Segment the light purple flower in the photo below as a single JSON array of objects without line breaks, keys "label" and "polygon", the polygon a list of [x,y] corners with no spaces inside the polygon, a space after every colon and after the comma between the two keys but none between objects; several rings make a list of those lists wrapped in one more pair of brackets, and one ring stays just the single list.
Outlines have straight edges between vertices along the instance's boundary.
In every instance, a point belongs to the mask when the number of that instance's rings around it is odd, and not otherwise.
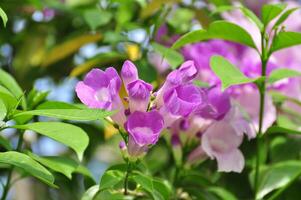
[{"label": "light purple flower", "polygon": [[[250,85],[244,85],[246,86],[242,86],[238,95],[236,95],[235,100],[239,103],[243,110],[247,113],[250,120],[250,123],[254,126],[256,131],[258,131],[259,127],[259,119],[260,99],[259,101],[260,96],[258,91],[257,88],[254,88]],[[272,98],[267,94],[266,93],[265,100],[264,114],[262,130],[264,132],[273,124],[276,119],[276,109],[274,105],[273,104]]]},{"label": "light purple flower", "polygon": [[197,87],[191,84],[187,85],[180,85],[167,91],[164,95],[164,105],[171,114],[186,117],[191,113],[199,106],[202,104],[203,100],[203,92]]},{"label": "light purple flower", "polygon": [[128,151],[130,156],[135,157],[139,157],[144,155],[150,145],[153,145],[158,141],[160,133],[163,127],[164,123],[162,116],[156,111],[144,112],[137,111],[129,115],[129,116],[126,123],[126,127],[125,127],[129,134],[128,147]]},{"label": "light purple flower", "polygon": [[234,172],[241,172],[244,166],[244,158],[241,152],[238,148],[242,142],[243,136],[241,135],[237,135],[235,130],[227,121],[221,120],[214,123],[206,130],[202,136],[202,148],[211,159],[216,159],[218,164],[218,171],[229,172],[233,171]]},{"label": "light purple flower", "polygon": [[156,94],[156,96],[155,103],[157,108],[159,108],[163,105],[164,101],[163,100],[163,96],[166,91],[167,90],[171,88],[175,87],[181,84],[182,82],[181,75],[178,70],[173,70],[175,71],[170,72],[166,78],[166,79],[162,87],[160,88]]},{"label": "light purple flower", "polygon": [[189,61],[185,61],[181,66],[180,65],[179,72],[181,76],[181,80],[182,84],[184,84],[193,80],[196,76],[198,72],[198,70],[195,65],[193,60],[187,60]]},{"label": "light purple flower", "polygon": [[124,107],[119,96],[119,92],[121,85],[121,81],[119,76],[114,68],[110,67],[104,71],[97,69],[93,69],[85,76],[84,80],[79,82],[76,86],[76,91],[77,95],[81,101],[81,102],[91,108],[97,108],[107,110],[119,110],[116,114],[110,117],[119,125],[123,125],[125,121],[124,111]]},{"label": "light purple flower", "polygon": [[227,92],[222,92],[220,88],[221,87],[215,87],[210,89],[209,89],[207,93],[207,100],[206,98],[207,103],[202,107],[198,107],[200,108],[195,112],[202,117],[208,119],[222,120],[224,117],[230,109],[231,108],[230,97]]},{"label": "light purple flower", "polygon": [[149,102],[150,98],[150,93],[152,90],[152,85],[147,83],[142,80],[138,80],[140,79],[137,80],[132,82],[127,85],[127,88],[129,96],[129,108],[131,112],[138,111],[146,112]]},{"label": "light purple flower", "polygon": [[123,65],[121,71],[121,76],[125,87],[127,90],[127,85],[132,82],[138,79],[138,72],[136,67],[131,61],[127,60],[126,60]]},{"label": "light purple flower", "polygon": [[189,85],[180,85],[176,87],[172,88],[165,92],[164,97],[164,105],[160,108],[160,112],[164,118],[165,123],[165,127],[169,127],[177,120],[182,117],[187,117],[192,113],[200,106],[202,105],[204,97],[204,94],[202,90],[192,84],[187,84]]},{"label": "light purple flower", "polygon": [[207,155],[203,149],[201,145],[198,146],[198,147],[193,150],[193,151],[189,153],[187,160],[188,163],[192,164],[203,161],[204,160],[207,158]]}]

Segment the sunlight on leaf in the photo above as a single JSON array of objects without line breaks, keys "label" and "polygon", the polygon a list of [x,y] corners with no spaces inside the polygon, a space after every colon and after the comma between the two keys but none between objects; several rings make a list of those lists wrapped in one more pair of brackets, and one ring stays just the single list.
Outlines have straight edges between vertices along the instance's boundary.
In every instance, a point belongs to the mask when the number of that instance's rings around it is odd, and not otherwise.
[{"label": "sunlight on leaf", "polygon": [[231,64],[231,63],[221,56],[212,56],[210,62],[211,69],[212,69],[215,74],[219,77],[222,83],[222,90],[224,90],[229,87],[233,85],[237,85],[242,84],[254,82],[257,79],[251,79],[247,77],[235,66]]},{"label": "sunlight on leaf", "polygon": [[7,16],[3,9],[0,7],[0,16],[2,19],[4,27],[6,27],[6,24],[8,20]]},{"label": "sunlight on leaf", "polygon": [[54,178],[52,174],[50,172],[37,162],[25,154],[13,151],[9,151],[4,153],[0,153],[0,163],[3,163],[13,165],[23,170],[33,176],[37,178],[50,186],[55,187],[57,187],[53,184],[54,182]]},{"label": "sunlight on leaf", "polygon": [[79,159],[80,160],[82,160],[83,156],[83,154],[89,143],[89,138],[85,132],[80,128],[76,126],[70,124],[59,122],[37,122],[28,124],[20,125],[16,125],[12,127],[14,128],[26,130],[31,130],[48,137],[53,139],[71,148],[76,152]]},{"label": "sunlight on leaf", "polygon": [[173,49],[177,49],[187,44],[206,40],[215,39],[221,39],[238,43],[245,45],[246,45],[255,49],[256,49],[256,46],[252,38],[248,32],[241,27],[233,23],[225,21],[216,21],[212,23],[211,23],[208,28],[207,30],[196,30],[188,33],[179,38],[173,45],[172,47]]}]

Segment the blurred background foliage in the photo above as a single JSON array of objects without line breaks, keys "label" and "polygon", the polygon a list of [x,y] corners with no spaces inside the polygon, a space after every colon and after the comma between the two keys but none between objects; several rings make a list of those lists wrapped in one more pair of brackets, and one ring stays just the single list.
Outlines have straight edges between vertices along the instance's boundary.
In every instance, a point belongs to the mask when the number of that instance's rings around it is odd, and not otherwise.
[{"label": "blurred background foliage", "polygon": [[[189,31],[203,27],[207,27],[210,22],[218,18],[209,14],[208,3],[219,5],[229,4],[231,0],[211,0],[205,1],[195,0],[62,0],[0,0],[0,6],[6,13],[9,19],[6,27],[0,26],[0,66],[14,76],[27,94],[33,87],[44,96],[46,91],[49,100],[53,100],[69,102],[79,102],[74,96],[74,87],[77,81],[94,66],[104,69],[109,66],[113,66],[119,70],[124,60],[129,59],[135,62],[141,78],[158,86],[167,72],[162,73],[152,61],[151,53],[164,51],[174,41],[170,36],[181,35]],[[26,200],[30,199],[43,200],[54,199],[69,200],[80,199],[85,190],[99,181],[102,174],[110,165],[123,162],[118,148],[119,136],[114,134],[116,130],[103,122],[75,123],[89,133],[90,143],[85,155],[84,163],[92,174],[85,177],[74,173],[71,180],[60,174],[56,173],[56,183],[60,188],[59,190],[48,188],[46,185],[28,177],[17,183],[11,192],[10,198]],[[248,167],[242,175],[233,173],[225,174],[216,173],[215,162],[207,161],[192,170],[183,171],[183,178],[177,186],[184,187],[194,182],[197,187],[189,190],[198,199],[206,198],[215,199],[219,198],[202,190],[203,187],[219,184],[236,194],[241,200],[251,195],[251,187],[248,183]],[[171,145],[163,138],[150,152],[145,159],[145,163],[152,175],[169,178],[173,171],[173,157],[169,149]],[[277,135],[270,140],[271,155],[268,159],[276,163],[290,158],[299,159],[301,138],[289,138]],[[70,155],[68,149],[50,139],[38,136],[30,132],[25,135],[26,145],[36,153],[42,155]],[[242,148],[247,158],[247,166],[251,164],[254,154],[254,143],[245,143]],[[297,181],[284,195],[300,194],[300,187],[301,183]],[[167,32],[160,38],[156,37],[158,31],[161,26],[167,26]],[[15,132],[8,130],[4,133],[16,144]],[[171,66],[182,62],[171,57],[169,61]],[[189,199],[183,193],[182,199]],[[50,119],[40,117],[41,121]],[[0,176],[3,181],[5,176]]]}]

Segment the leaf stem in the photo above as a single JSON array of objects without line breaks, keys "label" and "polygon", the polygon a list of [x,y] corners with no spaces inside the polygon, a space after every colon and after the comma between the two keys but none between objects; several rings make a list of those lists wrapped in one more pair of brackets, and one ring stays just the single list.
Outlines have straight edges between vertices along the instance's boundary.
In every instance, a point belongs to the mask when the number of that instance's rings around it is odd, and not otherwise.
[{"label": "leaf stem", "polygon": [[[262,128],[263,124],[264,114],[266,85],[266,80],[264,79],[263,81],[257,84],[260,96],[259,120],[258,134],[256,136],[256,158],[255,175],[254,179],[255,197],[255,199],[258,191],[259,172],[260,160],[261,135],[262,137],[263,132]],[[265,40],[265,32],[264,30],[261,34],[261,56],[260,54],[261,60],[261,76],[264,77],[266,76],[266,70],[269,57],[269,54],[267,50],[268,46],[268,41]]]},{"label": "leaf stem", "polygon": [[128,193],[128,179],[131,172],[131,162],[129,161],[127,161],[127,168],[124,181],[124,195],[127,195]]},{"label": "leaf stem", "polygon": [[[1,200],[5,200],[6,199],[11,185],[11,181],[14,167],[12,165],[9,170],[6,183],[3,190],[3,194],[2,195]],[[18,153],[21,149],[23,142],[24,131],[21,131],[19,135],[18,143],[17,146],[16,150]]]}]

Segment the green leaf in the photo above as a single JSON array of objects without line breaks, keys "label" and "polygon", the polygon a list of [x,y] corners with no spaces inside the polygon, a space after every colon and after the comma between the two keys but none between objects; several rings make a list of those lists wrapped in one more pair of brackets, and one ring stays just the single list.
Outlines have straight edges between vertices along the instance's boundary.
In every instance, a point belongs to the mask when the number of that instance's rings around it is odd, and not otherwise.
[{"label": "green leaf", "polygon": [[99,185],[95,185],[91,187],[83,194],[83,195],[81,199],[82,200],[94,200],[95,195],[98,193],[99,189]]},{"label": "green leaf", "polygon": [[69,120],[86,121],[97,120],[102,119],[109,116],[114,112],[97,109],[40,109],[36,110],[28,111],[21,112],[13,116],[15,117],[27,115],[36,115],[40,116],[51,117],[61,119]]},{"label": "green leaf", "polygon": [[0,16],[2,19],[4,27],[6,27],[6,24],[8,20],[7,16],[3,9],[0,7]]},{"label": "green leaf", "polygon": [[76,109],[79,107],[77,106],[76,105],[63,102],[55,101],[47,101],[43,103],[38,106],[37,109],[41,110],[46,109]]},{"label": "green leaf", "polygon": [[289,9],[282,14],[276,22],[273,27],[273,29],[275,29],[279,27],[292,13],[298,9],[300,8],[292,8],[290,9]]},{"label": "green leaf", "polygon": [[152,47],[153,47],[155,51],[162,55],[162,57],[166,59],[173,69],[177,68],[184,60],[183,56],[179,53],[176,51],[172,49],[168,48],[156,43],[152,43]]},{"label": "green leaf", "polygon": [[18,102],[15,97],[14,97],[9,93],[5,93],[1,91],[0,92],[0,97],[1,101],[5,104],[7,111],[7,112],[11,112],[12,111],[17,107],[18,103]]},{"label": "green leaf", "polygon": [[54,182],[54,178],[52,174],[50,172],[37,162],[25,154],[17,152],[11,151],[9,151],[4,153],[0,153],[0,163],[9,164],[17,167],[23,170],[29,174],[37,178],[47,184],[53,187],[57,187],[53,184]]},{"label": "green leaf", "polygon": [[85,20],[92,30],[95,30],[97,27],[108,24],[110,21],[112,17],[112,15],[110,12],[98,9],[90,9],[85,11],[84,10],[83,16]]},{"label": "green leaf", "polygon": [[5,104],[1,98],[0,101],[0,124],[2,120],[6,117],[7,113],[7,109]]},{"label": "green leaf", "polygon": [[221,39],[238,43],[251,47],[255,49],[256,49],[256,46],[252,38],[248,32],[241,27],[233,23],[225,21],[215,21],[209,25],[208,30],[198,30],[188,33],[181,37],[174,43],[172,47],[173,49],[177,49],[187,44],[206,40],[213,39]]},{"label": "green leaf", "polygon": [[271,48],[271,52],[274,52],[279,50],[282,49],[294,46],[299,45],[301,44],[301,33],[297,32],[283,32],[285,31],[278,33],[275,37]]},{"label": "green leaf", "polygon": [[21,102],[23,109],[26,109],[26,100],[25,100],[23,92],[21,88],[12,76],[6,72],[4,70],[0,69],[0,84],[7,88],[17,99],[22,98],[21,101]]},{"label": "green leaf", "polygon": [[247,8],[243,6],[235,6],[229,5],[225,5],[223,6],[219,6],[212,14],[222,13],[227,11],[231,11],[235,9],[240,9],[245,16],[249,19],[256,24],[259,29],[259,30],[263,30],[263,25],[261,21],[252,11]]},{"label": "green leaf", "polygon": [[209,187],[208,190],[209,191],[212,193],[213,193],[219,197],[224,200],[237,200],[237,199],[233,194],[226,190],[220,187]]},{"label": "green leaf", "polygon": [[107,170],[103,175],[100,182],[99,188],[100,190],[104,190],[107,189],[112,188],[117,184],[124,180],[125,175],[124,172],[123,172],[119,170]]},{"label": "green leaf", "polygon": [[159,193],[163,200],[168,199],[170,199],[172,193],[172,189],[170,185],[165,181],[161,179],[157,178],[154,178],[153,181],[153,186],[155,191]]},{"label": "green leaf", "polygon": [[262,21],[265,26],[272,20],[276,17],[286,8],[286,4],[282,4],[280,3],[278,4],[268,4],[263,6],[262,9]]},{"label": "green leaf", "polygon": [[122,193],[118,191],[104,190],[106,191],[101,191],[97,193],[95,197],[94,196],[93,200],[134,200],[134,197],[130,195],[126,195],[126,196]]},{"label": "green leaf", "polygon": [[13,149],[10,142],[8,141],[10,140],[8,140],[2,136],[0,136],[0,145],[5,148],[5,149],[10,151],[13,150]]},{"label": "green leaf", "polygon": [[152,177],[150,177],[140,172],[136,171],[132,174],[132,176],[133,180],[149,193],[152,193],[154,189],[153,184]]},{"label": "green leaf", "polygon": [[218,76],[222,83],[222,90],[224,90],[229,87],[233,85],[237,85],[242,84],[254,82],[257,79],[251,79],[247,77],[235,66],[231,64],[231,63],[221,56],[212,56],[210,62],[211,69],[212,69],[214,73]]},{"label": "green leaf", "polygon": [[70,179],[72,178],[72,174],[77,168],[79,164],[75,161],[71,159],[66,157],[54,156],[39,157],[39,156],[30,152],[27,152],[28,155],[33,159],[50,169],[56,172],[62,173],[63,174]]},{"label": "green leaf", "polygon": [[281,68],[279,69],[273,70],[269,76],[268,81],[269,83],[273,83],[282,79],[287,78],[298,77],[300,76],[301,78],[301,72],[294,70],[285,68]]},{"label": "green leaf", "polygon": [[279,92],[275,91],[269,91],[269,94],[272,96],[273,100],[274,101],[278,103],[283,103],[285,101],[289,101],[294,103],[295,104],[300,106],[301,108],[301,101],[300,101],[297,99],[287,96],[286,96]]},{"label": "green leaf", "polygon": [[22,125],[17,125],[13,126],[13,128],[29,130],[31,130],[48,137],[68,146],[74,150],[77,154],[79,160],[82,160],[83,154],[89,143],[89,139],[86,133],[80,128],[76,126],[70,124],[59,122],[35,122],[37,123],[33,123]]},{"label": "green leaf", "polygon": [[273,190],[282,188],[288,184],[293,181],[301,175],[301,162],[299,161],[286,161],[284,162],[280,162],[276,164],[270,166],[263,170],[260,174],[258,192],[256,196],[256,199],[261,199],[266,195],[273,191]]},{"label": "green leaf", "polygon": [[301,131],[297,130],[290,129],[285,127],[275,126],[271,126],[266,132],[266,134],[277,133],[293,134],[299,134],[297,135],[301,134]]},{"label": "green leaf", "polygon": [[37,91],[34,87],[29,93],[27,97],[28,109],[33,109],[42,102],[45,101],[45,100],[49,93],[49,91],[41,91],[43,92]]}]

